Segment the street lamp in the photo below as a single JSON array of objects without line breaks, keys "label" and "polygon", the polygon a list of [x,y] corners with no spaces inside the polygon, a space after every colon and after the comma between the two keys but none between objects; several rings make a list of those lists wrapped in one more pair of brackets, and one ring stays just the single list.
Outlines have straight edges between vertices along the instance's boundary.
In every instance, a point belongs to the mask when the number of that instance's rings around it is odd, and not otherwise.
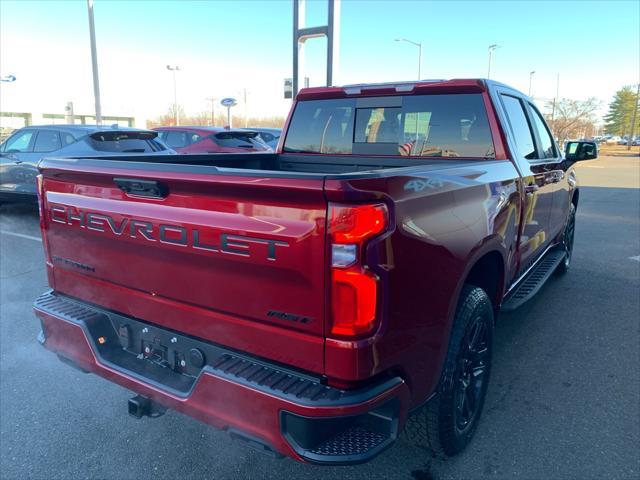
[{"label": "street lamp", "polygon": [[419,51],[418,64],[418,80],[422,79],[421,78],[421,74],[422,52],[422,44],[417,42],[414,42],[410,40],[403,38],[398,38],[394,40],[397,42],[406,42],[413,45],[418,47]]},{"label": "street lamp", "polygon": [[90,44],[92,67],[92,71],[94,94],[95,110],[96,124],[101,126],[102,122],[101,105],[100,96],[99,79],[97,58],[96,39],[94,21],[93,4],[93,0],[87,0],[88,18],[89,22]]},{"label": "street lamp", "polygon": [[528,96],[531,96],[532,90],[532,80],[533,76],[536,72],[535,71],[531,71],[529,75],[529,87]]},{"label": "street lamp", "polygon": [[498,48],[501,46],[497,44],[493,44],[488,47],[488,72],[487,77],[489,80],[491,73],[491,65],[493,52]]},{"label": "street lamp", "polygon": [[179,124],[179,117],[177,100],[176,77],[176,72],[181,70],[179,66],[175,65],[167,65],[166,68],[173,73],[174,100],[174,105],[175,125],[178,126]]}]

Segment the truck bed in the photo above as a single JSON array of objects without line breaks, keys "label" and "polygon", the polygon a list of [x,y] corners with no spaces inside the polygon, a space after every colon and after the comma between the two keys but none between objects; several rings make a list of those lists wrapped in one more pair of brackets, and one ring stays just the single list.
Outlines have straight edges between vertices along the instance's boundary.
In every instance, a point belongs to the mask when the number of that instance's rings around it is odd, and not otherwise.
[{"label": "truck bed", "polygon": [[[253,171],[270,176],[278,175],[287,176],[291,174],[317,174],[321,175],[336,174],[345,174],[415,166],[420,166],[431,169],[435,168],[450,167],[456,164],[470,161],[453,157],[449,160],[422,158],[418,159],[397,157],[345,155],[286,154],[264,153],[229,154],[180,154],[163,157],[159,156],[100,156],[68,158],[52,158],[42,160],[45,167],[91,163],[98,161],[106,165],[122,167],[121,163],[136,164],[136,168],[154,169],[161,170],[168,168],[174,169],[178,166],[205,167],[213,167],[221,173],[241,170],[246,175]],[[180,170],[202,173],[206,172],[213,173],[213,168],[204,169],[193,168]],[[141,167],[146,164],[154,164],[153,166]],[[172,165],[173,167],[164,167],[160,165]]]}]

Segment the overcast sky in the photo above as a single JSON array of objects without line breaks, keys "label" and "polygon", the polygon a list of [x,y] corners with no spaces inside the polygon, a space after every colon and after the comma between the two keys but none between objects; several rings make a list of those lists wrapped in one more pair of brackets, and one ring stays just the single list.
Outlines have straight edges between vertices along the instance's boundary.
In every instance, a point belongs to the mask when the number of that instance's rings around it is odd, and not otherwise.
[{"label": "overcast sky", "polygon": [[[594,95],[606,104],[618,88],[640,81],[640,1],[579,1],[426,2],[342,0],[340,59],[336,84],[416,79],[418,49],[406,43],[393,42],[397,36],[424,43],[422,78],[487,77],[488,44],[499,43],[492,65],[492,77],[526,92],[529,87],[529,72],[533,70],[533,94],[540,102],[555,95],[556,75],[560,73],[560,96],[583,100]],[[165,65],[175,63],[183,69],[178,74],[178,100],[189,114],[210,109],[206,97],[241,97],[247,88],[249,114],[260,116],[285,115],[291,102],[283,100],[283,79],[292,75],[292,1],[137,1],[95,0],[95,18],[103,109],[104,115],[134,115],[147,119],[165,112],[173,101],[172,77]],[[1,84],[0,110],[62,113],[66,101],[73,101],[76,113],[94,113],[86,1],[25,1],[1,0],[0,5],[0,75],[14,74],[18,80]],[[313,86],[324,82],[325,42],[317,39],[307,47],[307,72]],[[308,1],[307,26],[326,22],[326,1]]]}]

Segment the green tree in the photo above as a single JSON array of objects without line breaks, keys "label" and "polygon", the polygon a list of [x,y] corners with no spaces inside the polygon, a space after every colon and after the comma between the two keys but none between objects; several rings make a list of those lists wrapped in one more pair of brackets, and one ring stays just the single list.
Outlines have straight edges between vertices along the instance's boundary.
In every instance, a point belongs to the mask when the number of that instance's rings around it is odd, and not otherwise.
[{"label": "green tree", "polygon": [[[632,86],[626,86],[616,92],[613,100],[609,105],[609,111],[604,118],[605,122],[605,131],[609,134],[622,136],[631,134],[632,128],[631,124],[635,108],[639,101],[638,96],[635,90]],[[637,134],[640,130],[640,115],[637,115],[635,128],[632,130]]]}]

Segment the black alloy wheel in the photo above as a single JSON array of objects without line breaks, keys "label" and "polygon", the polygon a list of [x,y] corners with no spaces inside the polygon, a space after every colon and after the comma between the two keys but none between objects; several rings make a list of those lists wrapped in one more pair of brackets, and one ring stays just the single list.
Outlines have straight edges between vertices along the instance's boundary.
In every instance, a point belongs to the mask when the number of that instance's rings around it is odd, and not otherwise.
[{"label": "black alloy wheel", "polygon": [[474,422],[475,418],[479,411],[484,393],[489,353],[488,342],[488,334],[485,320],[480,315],[472,320],[462,341],[457,366],[454,395],[456,407],[454,411],[456,429],[461,436],[466,433]]}]

